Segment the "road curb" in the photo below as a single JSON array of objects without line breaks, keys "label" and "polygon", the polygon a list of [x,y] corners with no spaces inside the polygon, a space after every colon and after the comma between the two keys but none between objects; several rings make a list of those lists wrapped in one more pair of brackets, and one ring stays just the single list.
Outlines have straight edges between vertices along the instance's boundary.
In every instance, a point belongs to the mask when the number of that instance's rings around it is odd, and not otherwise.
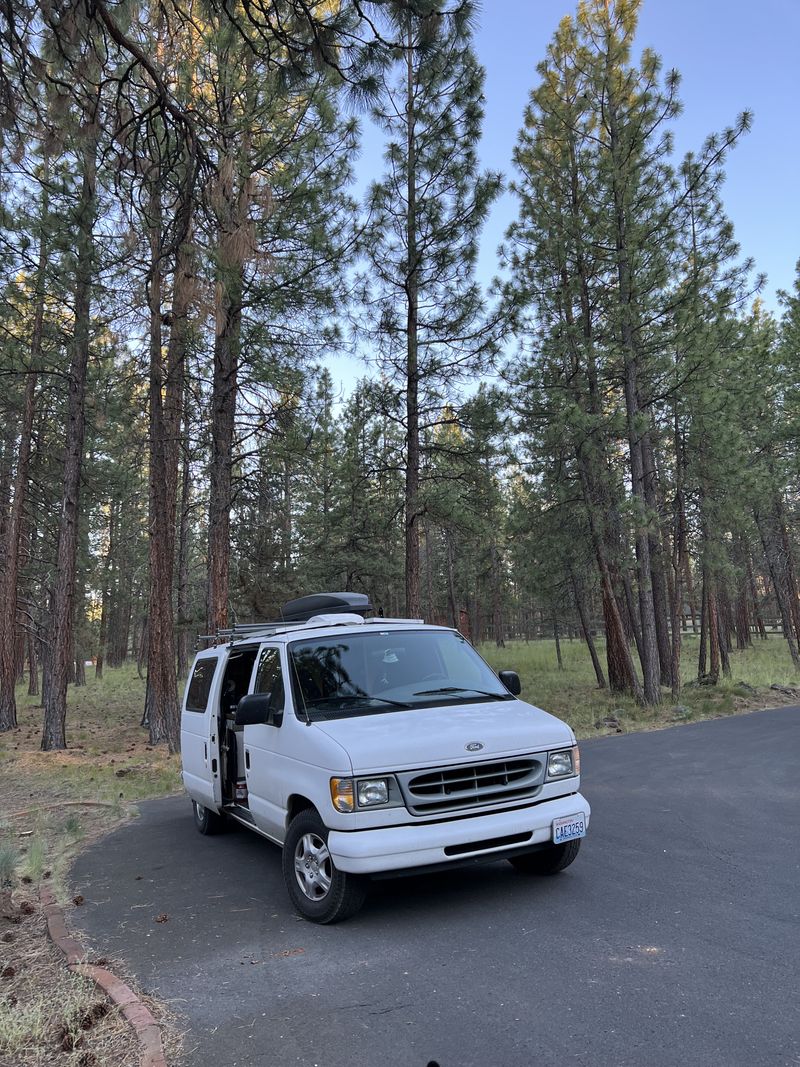
[{"label": "road curb", "polygon": [[68,931],[63,910],[56,900],[51,887],[43,885],[40,890],[40,898],[50,938],[64,955],[69,969],[91,979],[117,1005],[136,1032],[140,1047],[140,1067],[168,1067],[164,1054],[160,1028],[149,1010],[134,991],[124,982],[107,969],[87,961],[87,950]]}]

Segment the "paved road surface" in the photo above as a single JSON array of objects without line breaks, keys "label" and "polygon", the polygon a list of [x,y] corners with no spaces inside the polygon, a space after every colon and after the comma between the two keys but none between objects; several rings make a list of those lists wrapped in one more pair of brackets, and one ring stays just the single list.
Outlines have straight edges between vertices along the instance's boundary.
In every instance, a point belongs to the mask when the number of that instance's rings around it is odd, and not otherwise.
[{"label": "paved road surface", "polygon": [[561,1067],[567,1065],[750,1067],[800,1064],[800,708],[789,708],[654,732],[594,740],[583,745],[583,789],[594,808],[590,833],[573,868],[554,879],[529,879],[506,863],[378,884],[363,913],[338,927],[318,927],[295,918],[286,900],[277,849],[246,830],[204,839],[193,828],[188,800],[176,798],[142,804],[142,817],[79,857],[73,880],[87,902],[74,916],[99,952],[127,960],[146,990],[168,999],[186,1019],[188,1067],[423,1067],[432,1058],[445,1067]]}]

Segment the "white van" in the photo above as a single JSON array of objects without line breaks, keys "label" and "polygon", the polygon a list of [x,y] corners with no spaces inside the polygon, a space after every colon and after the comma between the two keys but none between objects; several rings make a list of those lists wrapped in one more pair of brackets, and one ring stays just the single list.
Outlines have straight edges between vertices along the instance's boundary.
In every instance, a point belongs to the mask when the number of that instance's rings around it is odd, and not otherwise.
[{"label": "white van", "polygon": [[321,924],[343,920],[361,907],[370,878],[403,873],[420,873],[468,862],[506,858],[521,872],[553,875],[573,862],[589,823],[590,807],[579,791],[580,758],[574,734],[565,723],[518,698],[521,683],[513,671],[494,673],[460,632],[418,621],[363,617],[369,606],[358,593],[307,596],[284,607],[285,620],[225,632],[225,642],[197,653],[184,697],[181,726],[183,781],[192,800],[196,827],[203,835],[219,831],[227,818],[241,823],[283,848],[283,873],[290,899],[301,916]]}]

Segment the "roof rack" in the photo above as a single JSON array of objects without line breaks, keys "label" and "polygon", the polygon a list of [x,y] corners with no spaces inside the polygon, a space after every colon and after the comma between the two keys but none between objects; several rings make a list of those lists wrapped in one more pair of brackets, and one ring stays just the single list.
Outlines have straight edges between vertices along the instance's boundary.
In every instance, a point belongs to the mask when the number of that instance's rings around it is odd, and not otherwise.
[{"label": "roof rack", "polygon": [[267,637],[277,633],[302,627],[303,623],[276,622],[271,622],[244,624],[237,624],[229,628],[219,628],[215,634],[198,635],[197,642],[197,648],[203,642],[210,643],[216,645],[228,642],[232,644],[238,640],[244,640],[248,638]]},{"label": "roof rack", "polygon": [[[236,624],[232,627],[219,629],[215,634],[199,635],[196,647],[200,647],[201,642],[216,644],[272,635],[307,625],[316,616],[357,615],[363,618],[372,608],[367,595],[351,592],[333,592],[312,594],[289,601],[282,606],[280,620],[241,624]],[[332,625],[330,621],[316,625]]]}]

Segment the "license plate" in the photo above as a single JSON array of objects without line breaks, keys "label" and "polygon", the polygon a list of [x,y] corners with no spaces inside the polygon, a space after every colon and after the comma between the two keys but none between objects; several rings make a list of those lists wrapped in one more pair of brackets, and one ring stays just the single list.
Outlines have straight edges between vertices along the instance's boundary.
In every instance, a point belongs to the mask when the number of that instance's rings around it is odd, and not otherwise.
[{"label": "license plate", "polygon": [[552,826],[552,835],[554,843],[562,843],[577,838],[581,838],[586,836],[586,822],[584,814],[579,813],[559,818],[554,820]]}]

